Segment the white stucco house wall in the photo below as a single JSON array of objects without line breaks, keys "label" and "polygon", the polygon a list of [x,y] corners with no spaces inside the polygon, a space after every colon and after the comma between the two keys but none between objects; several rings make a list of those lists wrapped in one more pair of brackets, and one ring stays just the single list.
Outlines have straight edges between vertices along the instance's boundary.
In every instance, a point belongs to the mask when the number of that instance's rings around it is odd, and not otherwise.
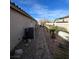
[{"label": "white stucco house wall", "polygon": [[25,12],[20,8],[15,5],[16,4],[10,3],[10,50],[12,50],[22,39],[22,37],[24,33],[23,33],[25,28],[31,27],[35,27],[37,25],[37,21],[32,17]]},{"label": "white stucco house wall", "polygon": [[69,31],[69,16],[67,16],[59,18],[54,21],[54,25],[57,26],[65,28]]}]

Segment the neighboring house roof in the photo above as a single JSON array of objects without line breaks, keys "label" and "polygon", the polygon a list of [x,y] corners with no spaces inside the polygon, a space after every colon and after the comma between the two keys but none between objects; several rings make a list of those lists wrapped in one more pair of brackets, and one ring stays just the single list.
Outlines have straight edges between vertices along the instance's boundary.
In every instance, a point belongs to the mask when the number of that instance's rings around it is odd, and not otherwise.
[{"label": "neighboring house roof", "polygon": [[59,19],[69,18],[69,16],[64,16],[66,17],[56,18]]},{"label": "neighboring house roof", "polygon": [[[55,19],[55,21],[53,22],[60,23],[67,23],[69,21],[64,21],[65,18],[69,18],[69,16],[64,16],[66,17],[63,17]],[[58,21],[61,20],[63,21]],[[56,22],[57,21],[59,22]]]},{"label": "neighboring house roof", "polygon": [[22,14],[27,17],[28,17],[36,22],[37,22],[34,18],[24,11],[14,3],[10,2],[10,8],[11,8]]}]

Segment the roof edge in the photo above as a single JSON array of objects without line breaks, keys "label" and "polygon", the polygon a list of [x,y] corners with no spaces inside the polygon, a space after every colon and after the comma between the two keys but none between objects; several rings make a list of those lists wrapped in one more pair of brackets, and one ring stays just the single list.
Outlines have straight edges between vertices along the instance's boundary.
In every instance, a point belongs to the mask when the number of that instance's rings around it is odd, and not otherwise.
[{"label": "roof edge", "polygon": [[14,9],[19,12],[25,16],[26,16],[35,21],[36,22],[37,22],[34,18],[24,11],[14,3],[12,2],[10,2],[10,8]]},{"label": "roof edge", "polygon": [[59,19],[69,18],[69,14],[68,16],[61,17],[54,20],[54,22]]}]

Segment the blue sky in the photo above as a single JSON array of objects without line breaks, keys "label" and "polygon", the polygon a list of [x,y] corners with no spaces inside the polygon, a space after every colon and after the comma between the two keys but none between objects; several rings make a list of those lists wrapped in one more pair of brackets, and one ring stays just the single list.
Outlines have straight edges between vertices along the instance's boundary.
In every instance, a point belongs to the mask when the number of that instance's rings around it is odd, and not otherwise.
[{"label": "blue sky", "polygon": [[13,2],[21,8],[30,15],[37,20],[46,19],[50,20],[53,19],[51,20],[58,18],[69,15],[69,0],[10,0]]}]

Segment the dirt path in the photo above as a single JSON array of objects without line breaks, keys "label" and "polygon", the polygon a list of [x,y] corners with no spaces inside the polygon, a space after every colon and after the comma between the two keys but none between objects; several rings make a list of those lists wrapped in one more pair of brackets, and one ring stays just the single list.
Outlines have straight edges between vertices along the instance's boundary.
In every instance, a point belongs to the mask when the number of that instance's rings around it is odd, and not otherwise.
[{"label": "dirt path", "polygon": [[[23,49],[24,52],[22,58],[19,59],[68,59],[68,49],[60,48],[63,46],[64,48],[64,44],[61,44],[61,47],[60,44],[60,43],[64,42],[59,40],[62,40],[58,38],[53,38],[53,39],[49,36],[51,36],[48,30],[49,29],[44,28],[46,27],[41,27],[39,26],[35,28],[34,35],[34,39],[29,39],[29,42],[27,44],[23,42],[19,43],[18,47],[16,48],[19,49]],[[68,48],[67,46],[66,48]]]},{"label": "dirt path", "polygon": [[27,43],[27,44],[23,42],[20,43],[18,47],[18,49],[21,48],[19,49],[23,49],[24,53],[21,59],[53,59],[53,54],[52,56],[49,48],[49,44],[48,46],[49,42],[48,41],[46,41],[50,39],[50,35],[48,35],[48,33],[44,27],[39,27],[35,29],[34,39],[28,39],[31,41]]},{"label": "dirt path", "polygon": [[[21,59],[68,59],[68,50],[66,49],[61,48],[61,46],[59,47],[60,43],[62,43],[62,41],[60,41],[60,39],[54,38],[52,39],[50,36],[51,36],[49,32],[48,29],[46,29],[45,27],[41,27],[39,26],[37,28],[35,28],[35,32],[34,32],[34,39],[31,40],[31,42],[28,43],[28,46],[25,46],[25,44],[24,43],[22,47],[23,47],[24,50],[24,54],[23,57]],[[63,44],[63,45],[65,45]],[[24,46],[24,47],[23,46]]]},{"label": "dirt path", "polygon": [[48,45],[46,41],[46,37],[47,38],[45,34],[48,34],[44,32],[46,32],[44,28],[42,27],[40,27],[36,33],[37,33],[35,38],[36,42],[35,44],[36,46],[36,51],[35,55],[36,55],[35,59],[52,59],[52,57],[49,50]]}]

